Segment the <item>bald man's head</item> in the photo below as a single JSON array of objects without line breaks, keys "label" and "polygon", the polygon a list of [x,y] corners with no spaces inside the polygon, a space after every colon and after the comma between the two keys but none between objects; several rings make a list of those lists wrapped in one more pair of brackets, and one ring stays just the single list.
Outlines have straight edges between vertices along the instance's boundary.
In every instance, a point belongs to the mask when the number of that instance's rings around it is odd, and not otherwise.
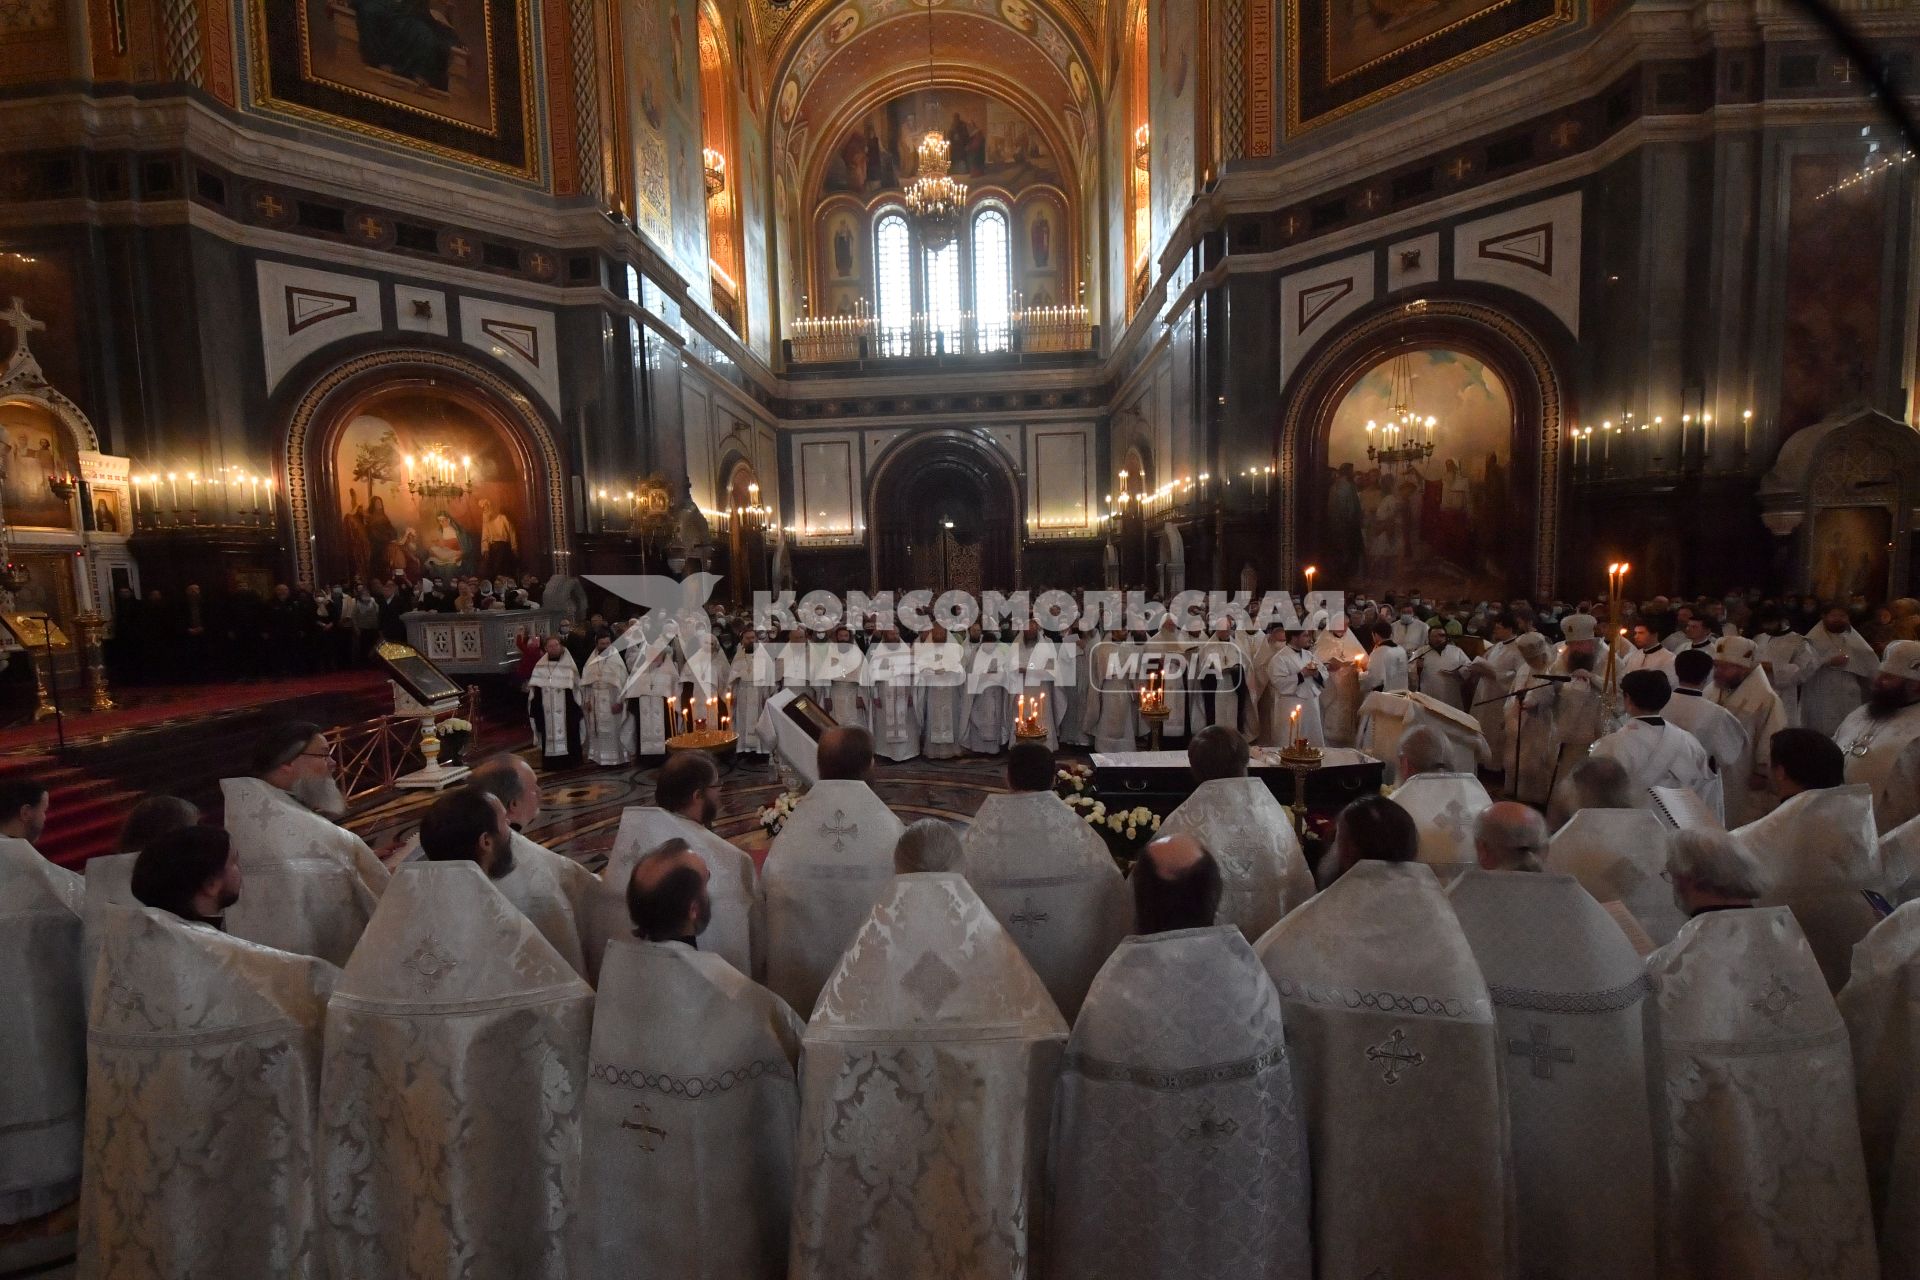
[{"label": "bald man's head", "polygon": [[636,862],[627,884],[627,907],[638,937],[648,941],[691,940],[705,930],[711,918],[711,904],[708,890],[709,868],[684,839],[672,838],[646,853]]},{"label": "bald man's head", "polygon": [[530,764],[516,753],[504,752],[490,757],[474,766],[468,784],[500,799],[513,828],[523,830],[539,815],[541,794],[537,778]]},{"label": "bald man's head", "polygon": [[1494,804],[1481,812],[1475,823],[1475,844],[1479,865],[1485,870],[1539,872],[1541,868],[1540,858],[1548,847],[1548,833],[1545,821],[1536,810],[1523,804],[1507,801]]},{"label": "bald man's head", "polygon": [[817,762],[821,780],[842,780],[865,781],[870,777],[874,761],[874,744],[870,732],[858,726],[839,726],[825,732],[818,741]]},{"label": "bald man's head", "polygon": [[1438,731],[1426,726],[1417,726],[1403,733],[1398,745],[1398,765],[1400,782],[1422,773],[1447,771],[1451,764],[1448,742]]},{"label": "bald man's head", "polygon": [[1131,876],[1136,915],[1135,932],[1144,935],[1213,925],[1222,893],[1221,875],[1213,856],[1198,839],[1187,835],[1164,836],[1150,843],[1134,867]]}]

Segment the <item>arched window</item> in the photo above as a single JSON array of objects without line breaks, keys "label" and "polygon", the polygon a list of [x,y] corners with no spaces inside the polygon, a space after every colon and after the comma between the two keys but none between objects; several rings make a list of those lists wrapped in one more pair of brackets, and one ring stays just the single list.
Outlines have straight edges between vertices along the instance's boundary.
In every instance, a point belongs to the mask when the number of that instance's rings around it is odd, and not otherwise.
[{"label": "arched window", "polygon": [[972,237],[973,301],[979,349],[983,351],[1005,351],[1010,344],[1012,274],[1011,267],[1011,239],[1007,214],[1001,208],[988,206],[974,216]]},{"label": "arched window", "polygon": [[906,219],[899,212],[889,212],[880,217],[875,230],[875,270],[876,292],[875,306],[883,350],[910,341],[913,316],[910,235]]},{"label": "arched window", "polygon": [[960,244],[956,238],[938,250],[926,249],[924,256],[926,311],[928,319],[929,341],[936,334],[944,338],[946,352],[955,353],[961,350],[963,321],[961,298]]}]

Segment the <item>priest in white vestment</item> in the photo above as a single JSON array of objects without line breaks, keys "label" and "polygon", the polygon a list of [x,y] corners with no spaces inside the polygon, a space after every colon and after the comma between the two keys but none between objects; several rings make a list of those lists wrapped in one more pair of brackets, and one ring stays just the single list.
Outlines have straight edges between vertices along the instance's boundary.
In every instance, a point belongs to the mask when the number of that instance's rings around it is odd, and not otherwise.
[{"label": "priest in white vestment", "polygon": [[1548,872],[1572,875],[1599,903],[1621,903],[1657,945],[1670,941],[1686,920],[1664,878],[1669,829],[1648,809],[1639,805],[1626,769],[1612,759],[1590,758],[1579,762],[1557,789],[1551,812],[1572,814],[1551,836],[1543,865]]},{"label": "priest in white vestment", "polygon": [[969,697],[965,647],[936,624],[914,647],[914,666],[916,689],[916,708],[923,731],[923,754],[929,759],[956,759],[963,754],[962,740],[969,721]]},{"label": "priest in white vestment", "polygon": [[1498,612],[1489,619],[1491,641],[1481,655],[1470,663],[1466,673],[1472,680],[1471,706],[1468,710],[1479,724],[1489,752],[1488,768],[1496,773],[1507,769],[1506,715],[1510,701],[1503,696],[1513,690],[1515,677],[1525,669],[1526,663],[1518,645],[1517,624],[1511,616]]},{"label": "priest in white vestment", "polygon": [[1276,798],[1263,779],[1248,777],[1250,753],[1246,739],[1229,727],[1212,726],[1193,736],[1187,754],[1196,789],[1161,823],[1161,836],[1192,835],[1213,856],[1223,880],[1218,922],[1237,926],[1250,943],[1256,940],[1281,917],[1311,898],[1316,888],[1304,857],[1291,814]]},{"label": "priest in white vestment", "polygon": [[840,726],[823,734],[819,744],[820,781],[803,797],[772,844],[762,867],[766,928],[766,985],[802,1016],[810,1016],[821,988],[891,878],[893,848],[904,828],[866,782],[872,769],[872,740],[865,730]]},{"label": "priest in white vestment", "polygon": [[1836,604],[1826,608],[1822,620],[1805,634],[1813,665],[1801,683],[1800,724],[1829,736],[1835,735],[1843,721],[1866,701],[1868,689],[1881,665],[1869,643],[1853,627],[1845,607]]},{"label": "priest in white vestment", "polygon": [[201,822],[200,808],[179,797],[152,793],[139,800],[128,813],[117,843],[121,852],[97,855],[87,860],[82,869],[85,886],[85,904],[82,921],[82,971],[87,980],[90,996],[98,951],[100,928],[110,907],[132,905],[131,876],[140,851],[150,842],[172,831]]},{"label": "priest in white vestment", "polygon": [[542,769],[558,769],[577,766],[580,758],[579,668],[574,657],[567,649],[559,636],[548,637],[542,658],[536,662],[527,680],[526,691],[534,745],[542,756]]},{"label": "priest in white vestment", "polygon": [[710,829],[721,803],[720,775],[714,759],[705,752],[682,752],[671,757],[655,779],[655,805],[624,808],[607,864],[586,895],[584,940],[589,972],[597,975],[605,948],[612,939],[632,936],[627,897],[633,869],[646,854],[671,839],[685,840],[708,867],[711,920],[699,944],[751,978],[763,972],[763,906],[757,872],[751,856]]},{"label": "priest in white vestment", "polygon": [[1773,689],[1754,642],[1740,637],[1723,637],[1715,641],[1709,653],[1713,660],[1713,682],[1705,696],[1734,716],[1745,731],[1748,751],[1739,763],[1723,773],[1728,826],[1737,826],[1761,817],[1775,802],[1767,784],[1774,736],[1792,724],[1781,698]]},{"label": "priest in white vestment", "polygon": [[1196,735],[1209,726],[1219,726],[1244,734],[1248,691],[1246,687],[1248,670],[1244,651],[1234,637],[1229,624],[1224,623],[1193,649],[1192,671],[1188,686],[1187,723]]},{"label": "priest in white vestment", "polygon": [[635,751],[635,730],[628,706],[622,695],[628,681],[628,672],[623,655],[614,649],[609,635],[603,631],[596,639],[595,648],[582,670],[578,694],[583,712],[582,735],[587,761],[600,766],[618,766],[632,763]]},{"label": "priest in white vestment", "polygon": [[1737,825],[1728,809],[1728,791],[1744,803],[1749,793],[1747,785],[1751,771],[1752,748],[1745,725],[1730,712],[1710,699],[1705,687],[1715,668],[1708,651],[1689,649],[1671,656],[1677,665],[1668,675],[1673,695],[1661,711],[1661,718],[1691,733],[1706,750],[1714,768],[1701,797],[1723,825]]},{"label": "priest in white vestment", "polygon": [[1880,832],[1890,831],[1920,814],[1920,641],[1899,640],[1889,644],[1875,677],[1869,702],[1850,713],[1833,736],[1847,757],[1846,780],[1866,784],[1873,789],[1875,818]]},{"label": "priest in white vestment", "polygon": [[769,754],[773,745],[761,738],[759,723],[766,700],[778,689],[778,671],[772,650],[762,644],[757,629],[748,626],[741,634],[739,645],[730,665],[728,691],[731,695],[730,726],[740,735],[736,750],[751,755]]},{"label": "priest in white vestment", "polygon": [[1514,645],[1522,660],[1503,703],[1505,746],[1502,767],[1509,795],[1529,803],[1544,805],[1555,785],[1563,739],[1558,726],[1564,711],[1570,720],[1576,703],[1595,696],[1586,685],[1575,691],[1573,677],[1563,682],[1554,679],[1552,649],[1545,637],[1534,631],[1518,636]]},{"label": "priest in white vestment", "polygon": [[1410,655],[1415,687],[1428,696],[1458,710],[1465,711],[1467,706],[1465,679],[1471,661],[1462,649],[1452,643],[1444,627],[1435,626],[1430,629],[1426,643]]},{"label": "priest in white vestment", "polygon": [[1409,688],[1408,651],[1399,644],[1392,627],[1380,622],[1374,629],[1375,642],[1367,657],[1366,668],[1360,683],[1363,692],[1406,692]]},{"label": "priest in white vestment", "polygon": [[1474,862],[1474,827],[1478,816],[1494,802],[1476,775],[1464,772],[1428,771],[1406,778],[1394,788],[1391,798],[1411,815],[1419,834],[1419,862],[1433,867],[1444,883]]},{"label": "priest in white vestment", "polygon": [[1615,1280],[1656,1275],[1658,1209],[1643,1037],[1644,1002],[1650,990],[1640,958],[1614,920],[1572,877],[1526,871],[1472,869],[1451,885],[1449,900],[1490,992],[1505,1057],[1504,1085],[1511,1128],[1520,1274],[1550,1275],[1560,1280]]},{"label": "priest in white vestment", "polygon": [[1312,1274],[1309,1162],[1277,991],[1243,936],[1230,924],[1213,925],[1220,876],[1191,838],[1162,838],[1135,864],[1135,887],[1156,916],[1123,942],[1099,973],[1074,1026],[1056,1096],[1050,1161],[1052,1188],[1051,1276],[1058,1280],[1304,1280]]},{"label": "priest in white vestment", "polygon": [[[337,985],[327,1012],[319,1126],[329,1260],[335,1277],[461,1276],[464,1280],[567,1280],[568,1237],[577,1207],[580,1130],[593,993],[486,877],[487,863],[509,834],[501,811],[498,829],[483,836],[475,859],[413,863],[400,869]],[[436,840],[422,838],[432,857]]]},{"label": "priest in white vestment", "polygon": [[1122,753],[1134,751],[1141,731],[1138,713],[1137,687],[1129,661],[1134,655],[1134,648],[1123,631],[1112,631],[1107,639],[1095,641],[1092,646],[1090,679],[1084,722],[1095,753]]},{"label": "priest in white vestment", "polygon": [[1090,647],[1098,636],[1077,626],[1058,635],[1056,642],[1060,650],[1060,666],[1059,705],[1056,730],[1059,742],[1064,745],[1084,747],[1090,743],[1085,724],[1085,710],[1089,691]]},{"label": "priest in white vestment", "polygon": [[37,781],[21,780],[0,784],[0,974],[0,1062],[8,1082],[0,1094],[0,1227],[42,1216],[73,1201],[80,1188],[85,1055],[86,997],[81,962],[81,916],[85,895],[82,877],[47,860],[31,843],[42,834],[51,796]]},{"label": "priest in white vestment", "polygon": [[1037,974],[963,877],[953,873],[920,873],[893,878],[831,973],[804,1035],[790,1280],[1012,1280],[1037,1273],[1036,1256],[1045,1232],[1043,1179],[1053,1093],[1068,1030]]},{"label": "priest in white vestment", "polygon": [[1016,667],[1013,646],[1002,640],[997,632],[983,632],[977,623],[969,632],[968,655],[968,715],[960,743],[968,753],[983,755],[998,755],[1014,737],[1013,723],[1022,676]]},{"label": "priest in white vestment", "polygon": [[1320,698],[1326,686],[1327,670],[1312,653],[1316,634],[1311,628],[1286,632],[1286,644],[1275,650],[1267,660],[1262,714],[1263,733],[1259,745],[1284,748],[1301,739],[1316,747],[1325,747],[1325,736],[1320,714]]},{"label": "priest in white vestment", "polygon": [[674,659],[671,642],[662,638],[645,647],[636,647],[628,652],[632,668],[620,695],[633,705],[639,756],[657,760],[666,754],[666,739],[675,735],[675,718],[681,713],[684,674]]},{"label": "priest in white vestment", "polygon": [[1475,719],[1465,712],[1422,693],[1411,691],[1392,693],[1384,692],[1369,694],[1361,705],[1360,750],[1384,763],[1386,780],[1399,782],[1400,744],[1408,734],[1425,729],[1445,743],[1447,766],[1451,771],[1469,773],[1490,761],[1486,742]]},{"label": "priest in white vestment", "polygon": [[1031,964],[1064,1017],[1073,1019],[1095,974],[1128,930],[1131,915],[1126,885],[1104,841],[1052,789],[1055,772],[1053,754],[1037,741],[1017,743],[1008,756],[1007,779],[1011,793],[987,795],[965,834],[962,872]]},{"label": "priest in white vestment", "polygon": [[1342,609],[1325,618],[1324,627],[1317,633],[1313,653],[1327,672],[1327,681],[1320,700],[1322,726],[1328,745],[1347,747],[1355,745],[1358,732],[1359,709],[1362,696],[1360,682],[1366,651],[1349,628],[1347,613]]},{"label": "priest in white vestment", "polygon": [[1633,625],[1628,637],[1630,646],[1624,657],[1619,659],[1616,670],[1619,676],[1637,670],[1657,670],[1668,676],[1670,682],[1676,683],[1674,663],[1676,651],[1667,647],[1645,621]]},{"label": "priest in white vestment", "polygon": [[329,963],[232,938],[216,923],[223,899],[208,893],[236,872],[229,837],[217,828],[189,827],[154,841],[137,882],[149,903],[113,907],[101,921],[100,968],[87,1034],[87,1155],[80,1220],[80,1276],[105,1280],[184,1280],[188,1277],[285,1277],[289,1280],[325,1280],[316,1125],[326,1009],[340,971]]},{"label": "priest in white vestment", "polygon": [[702,881],[711,870],[690,848],[675,843],[644,856],[634,874],[632,931],[608,945],[595,1003],[582,1133],[580,1208],[573,1280],[780,1280],[786,1273],[797,1106],[796,1068],[803,1025],[784,1002],[702,945],[702,925],[711,918]]},{"label": "priest in white vestment", "polygon": [[585,962],[581,916],[596,878],[574,859],[550,851],[524,833],[539,815],[542,799],[538,781],[530,765],[517,754],[501,753],[476,764],[468,785],[497,799],[505,810],[511,832],[509,869],[492,877],[496,888],[520,910],[577,974],[591,976]]},{"label": "priest in white vestment", "polygon": [[920,691],[915,681],[914,650],[901,639],[898,629],[889,624],[866,654],[871,727],[877,756],[899,763],[919,757],[922,747]]},{"label": "priest in white vestment", "polygon": [[1849,1031],[1866,1168],[1878,1232],[1882,1280],[1920,1280],[1920,1217],[1912,1207],[1920,1201],[1920,907],[1903,907],[1876,928],[1855,949],[1850,980],[1836,999]]},{"label": "priest in white vestment", "polygon": [[268,730],[255,753],[255,777],[223,779],[224,823],[252,889],[227,917],[227,929],[236,937],[343,965],[351,954],[388,881],[388,872],[362,839],[309,806],[317,803],[332,812],[340,790],[333,781],[330,745],[317,726],[294,721]]},{"label": "priest in white vestment", "polygon": [[851,627],[837,627],[825,648],[823,660],[817,664],[812,678],[817,686],[824,686],[822,704],[839,725],[870,728],[871,706],[870,680],[864,655],[855,643]]},{"label": "priest in white vestment", "polygon": [[1620,679],[1620,689],[1629,718],[1621,728],[1593,743],[1592,755],[1615,760],[1628,770],[1634,792],[1642,804],[1652,805],[1651,787],[1685,788],[1708,801],[1711,785],[1717,778],[1710,756],[1697,738],[1678,726],[1669,724],[1659,715],[1673,695],[1665,676],[1655,672],[1636,672]]},{"label": "priest in white vestment", "polygon": [[1805,637],[1789,628],[1786,616],[1778,606],[1764,606],[1754,615],[1757,628],[1753,636],[1761,667],[1780,699],[1790,727],[1802,726],[1801,695],[1805,680],[1818,668],[1818,660]]},{"label": "priest in white vestment", "polygon": [[1662,1280],[1873,1280],[1878,1270],[1847,1032],[1816,961],[1788,908],[1714,910],[1697,916],[1646,963],[1654,988],[1649,1059],[1663,1211]]}]

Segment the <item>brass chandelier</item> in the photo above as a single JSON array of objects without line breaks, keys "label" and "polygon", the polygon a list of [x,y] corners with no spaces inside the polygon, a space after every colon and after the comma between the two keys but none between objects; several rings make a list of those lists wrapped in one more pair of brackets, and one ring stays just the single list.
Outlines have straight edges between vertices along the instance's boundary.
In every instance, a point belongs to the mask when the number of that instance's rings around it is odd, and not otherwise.
[{"label": "brass chandelier", "polygon": [[[951,177],[951,146],[943,133],[936,128],[923,135],[917,147],[918,170],[915,179],[907,186],[904,199],[909,213],[919,229],[923,245],[936,252],[950,245],[957,235],[967,196],[967,185]],[[933,48],[933,7],[927,7],[927,59],[929,92],[934,89]]]}]

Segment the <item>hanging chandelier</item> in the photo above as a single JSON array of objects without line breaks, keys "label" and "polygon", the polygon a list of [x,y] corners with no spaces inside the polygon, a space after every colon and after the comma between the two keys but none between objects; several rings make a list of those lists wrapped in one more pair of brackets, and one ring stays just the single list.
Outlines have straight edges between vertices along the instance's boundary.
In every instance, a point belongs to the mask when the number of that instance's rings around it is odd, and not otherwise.
[{"label": "hanging chandelier", "polygon": [[1371,419],[1366,425],[1368,440],[1367,457],[1383,466],[1412,465],[1428,461],[1435,451],[1438,420],[1433,415],[1422,416],[1413,407],[1411,354],[1403,354],[1394,358],[1390,370],[1390,395],[1388,417],[1384,425]]},{"label": "hanging chandelier", "polygon": [[[967,197],[967,185],[951,177],[951,144],[937,128],[922,136],[917,148],[918,172],[907,188],[904,199],[909,213],[919,228],[923,245],[936,251],[946,248],[956,237]],[[927,7],[927,63],[929,92],[934,89],[933,50],[933,7]]]},{"label": "hanging chandelier", "polygon": [[417,458],[410,455],[405,458],[406,489],[416,497],[442,500],[459,498],[472,490],[472,466],[470,457],[455,458],[450,448],[443,444],[436,443],[428,446]]}]

